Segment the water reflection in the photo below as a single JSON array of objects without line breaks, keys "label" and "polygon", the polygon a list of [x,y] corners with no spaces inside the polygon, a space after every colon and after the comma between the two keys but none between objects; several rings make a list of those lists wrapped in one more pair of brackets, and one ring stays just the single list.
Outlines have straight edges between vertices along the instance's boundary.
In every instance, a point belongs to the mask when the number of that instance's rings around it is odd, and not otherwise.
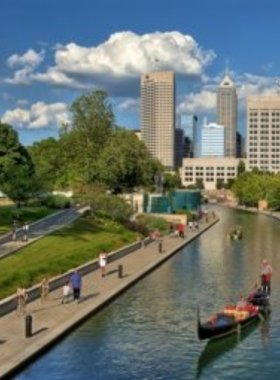
[{"label": "water reflection", "polygon": [[204,372],[209,371],[210,367],[212,367],[214,362],[215,362],[224,356],[231,360],[231,355],[228,354],[237,348],[239,349],[244,340],[248,338],[253,332],[259,330],[260,336],[261,334],[261,339],[264,345],[268,344],[269,340],[269,316],[264,322],[258,321],[254,323],[246,328],[239,334],[235,334],[223,339],[207,342],[206,345],[198,358],[197,367],[196,379],[200,379]]}]

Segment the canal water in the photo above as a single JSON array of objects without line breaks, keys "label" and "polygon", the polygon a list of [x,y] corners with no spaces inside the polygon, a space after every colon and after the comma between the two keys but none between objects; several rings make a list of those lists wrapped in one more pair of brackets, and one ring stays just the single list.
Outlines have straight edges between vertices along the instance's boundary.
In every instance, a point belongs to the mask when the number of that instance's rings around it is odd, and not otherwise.
[{"label": "canal water", "polygon": [[[280,284],[280,221],[261,215],[221,208],[216,208],[217,212],[221,218],[220,222],[177,254],[154,272],[142,280],[98,314],[89,320],[16,377],[17,380],[80,380],[168,380],[203,379],[280,379],[280,303],[278,299]],[[215,343],[199,342],[196,333],[196,314],[198,304],[203,319],[229,303],[235,301],[242,295],[247,295],[259,280],[260,265],[264,257],[270,261],[274,270],[271,300],[273,313],[265,323],[258,322],[239,336],[232,336]],[[239,241],[230,241],[226,235],[234,226],[241,226],[244,232],[244,238]]]}]

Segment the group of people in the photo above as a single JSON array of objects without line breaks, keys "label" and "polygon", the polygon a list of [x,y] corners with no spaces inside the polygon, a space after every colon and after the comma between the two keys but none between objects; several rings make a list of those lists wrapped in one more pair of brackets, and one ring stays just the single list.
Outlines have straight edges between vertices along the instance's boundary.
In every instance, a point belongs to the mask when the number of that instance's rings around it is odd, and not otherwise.
[{"label": "group of people", "polygon": [[[272,274],[273,272],[272,267],[266,259],[264,259],[261,265],[260,275],[261,279],[261,290],[269,294],[271,290],[271,280]],[[243,309],[247,306],[248,302],[246,298],[242,296],[238,302],[237,301],[236,307],[239,311]],[[258,288],[257,283],[255,286],[255,290]]]},{"label": "group of people", "polygon": [[[19,288],[18,288],[16,293],[17,303],[17,315],[25,315],[27,311],[28,292],[27,292],[26,288],[22,287],[21,287]],[[40,284],[40,295],[41,303],[45,302],[49,297],[49,291],[50,289],[49,282],[48,278],[44,277]]]},{"label": "group of people", "polygon": [[[62,289],[62,298],[61,303],[64,304],[69,302],[72,300],[77,301],[81,298],[82,282],[82,277],[78,270],[75,270],[73,274],[70,276],[70,280],[65,283]],[[23,287],[17,289],[16,295],[17,303],[17,315],[26,315],[27,309],[28,293],[26,289]],[[40,295],[41,303],[43,303],[49,299],[49,295],[50,287],[49,281],[47,277],[44,277],[40,284]],[[99,254],[98,261],[102,277],[105,277],[106,271],[108,253],[104,250]]]},{"label": "group of people", "polygon": [[170,223],[169,230],[170,234],[168,235],[171,237],[179,237],[184,238],[185,236],[185,225],[182,223],[178,223],[180,224],[175,225],[172,223]]},{"label": "group of people", "polygon": [[[82,277],[78,270],[74,270],[76,271],[71,275],[70,280],[63,287],[63,295],[61,303],[64,304],[64,303],[68,303],[72,299],[77,302],[80,298],[81,297],[82,283]],[[101,272],[101,276],[104,277],[106,276],[106,269],[108,257],[108,253],[104,250],[102,250],[99,255],[98,260],[98,264]]]},{"label": "group of people", "polygon": [[[11,233],[12,239],[13,241],[17,241],[18,234],[19,230],[18,227],[18,223],[16,219],[15,219],[11,227]],[[22,237],[22,241],[27,242],[28,240],[29,225],[28,222],[24,222],[24,223],[22,226],[22,231],[23,235]]]}]

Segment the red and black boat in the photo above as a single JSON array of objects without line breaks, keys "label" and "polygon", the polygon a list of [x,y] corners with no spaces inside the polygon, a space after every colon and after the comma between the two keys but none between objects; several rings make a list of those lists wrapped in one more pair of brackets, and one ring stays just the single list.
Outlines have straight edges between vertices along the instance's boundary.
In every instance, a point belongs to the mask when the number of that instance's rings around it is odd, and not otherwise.
[{"label": "red and black boat", "polygon": [[203,340],[209,339],[210,340],[217,339],[236,333],[238,333],[253,322],[265,319],[270,314],[269,294],[260,289],[250,294],[243,306],[239,306],[238,304],[228,305],[221,311],[217,313],[202,324],[200,320],[199,309],[198,312],[198,339]]}]

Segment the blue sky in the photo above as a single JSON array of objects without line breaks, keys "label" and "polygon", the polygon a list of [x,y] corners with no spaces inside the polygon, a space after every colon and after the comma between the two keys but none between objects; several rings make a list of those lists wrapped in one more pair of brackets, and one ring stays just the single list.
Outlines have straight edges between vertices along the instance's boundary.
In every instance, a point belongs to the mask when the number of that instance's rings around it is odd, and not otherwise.
[{"label": "blue sky", "polygon": [[245,135],[245,98],[251,94],[265,94],[277,91],[275,81],[279,73],[280,56],[278,51],[280,28],[279,18],[280,6],[276,0],[115,0],[1,0],[0,47],[0,119],[18,129],[21,142],[26,145],[49,136],[56,136],[62,122],[69,120],[68,106],[77,96],[98,87],[106,90],[113,105],[118,125],[134,128],[140,128],[140,115],[139,102],[141,73],[156,70],[172,70],[176,73],[177,89],[177,113],[197,114],[201,123],[205,115],[209,121],[216,121],[216,89],[224,73],[227,59],[232,78],[238,88],[239,104],[239,130]]}]

